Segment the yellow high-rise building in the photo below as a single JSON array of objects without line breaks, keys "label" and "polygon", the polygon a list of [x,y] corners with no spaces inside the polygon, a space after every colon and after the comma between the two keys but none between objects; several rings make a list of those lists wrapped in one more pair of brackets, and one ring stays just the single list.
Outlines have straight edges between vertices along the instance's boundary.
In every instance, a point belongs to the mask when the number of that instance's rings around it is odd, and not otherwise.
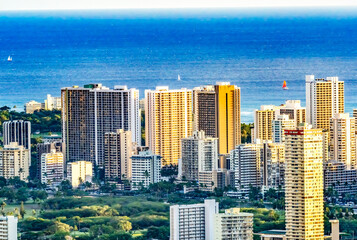
[{"label": "yellow high-rise building", "polygon": [[259,139],[263,141],[265,140],[272,141],[273,139],[273,120],[275,120],[276,112],[282,106],[266,105],[262,105],[260,110],[255,110],[254,115],[254,140]]},{"label": "yellow high-rise building", "polygon": [[210,85],[202,87],[194,88],[193,93],[194,131],[204,131],[206,136],[218,138],[218,154],[227,154],[241,143],[241,133],[240,102],[240,88],[227,82],[217,82],[216,85]]},{"label": "yellow high-rise building", "polygon": [[339,81],[338,77],[329,77],[325,79],[315,79],[314,75],[306,75],[306,117],[307,123],[311,124],[315,128],[319,128],[329,130],[330,126],[330,119],[337,113],[344,113],[344,81]]},{"label": "yellow high-rise building", "polygon": [[175,90],[169,90],[168,87],[157,87],[156,90],[145,90],[145,134],[146,144],[153,153],[163,157],[162,162],[163,165],[167,165],[172,164],[177,165],[178,161],[181,157],[181,139],[192,135],[192,90],[185,89]]},{"label": "yellow high-rise building", "polygon": [[217,82],[215,86],[216,98],[216,114],[217,112],[216,119],[217,125],[218,149],[219,154],[227,154],[237,146],[241,143],[241,129],[240,106],[240,88],[227,82]]},{"label": "yellow high-rise building", "polygon": [[285,180],[285,199],[286,235],[288,240],[324,240],[324,219],[323,196],[323,138],[321,129],[312,129],[311,125],[305,124],[293,130],[285,130],[285,159],[286,163]]}]

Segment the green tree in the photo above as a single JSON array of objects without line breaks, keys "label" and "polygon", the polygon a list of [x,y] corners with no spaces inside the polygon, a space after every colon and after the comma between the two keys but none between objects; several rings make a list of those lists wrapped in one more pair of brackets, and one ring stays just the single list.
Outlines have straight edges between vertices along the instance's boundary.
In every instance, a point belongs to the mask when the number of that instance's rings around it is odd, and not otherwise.
[{"label": "green tree", "polygon": [[120,216],[122,217],[115,217],[110,221],[110,225],[115,229],[118,229],[127,232],[131,230],[132,229],[132,225],[130,221],[129,222],[129,217],[125,216]]},{"label": "green tree", "polygon": [[24,216],[26,213],[26,211],[24,207],[24,203],[22,200],[20,207],[20,212],[21,218],[24,218]]}]

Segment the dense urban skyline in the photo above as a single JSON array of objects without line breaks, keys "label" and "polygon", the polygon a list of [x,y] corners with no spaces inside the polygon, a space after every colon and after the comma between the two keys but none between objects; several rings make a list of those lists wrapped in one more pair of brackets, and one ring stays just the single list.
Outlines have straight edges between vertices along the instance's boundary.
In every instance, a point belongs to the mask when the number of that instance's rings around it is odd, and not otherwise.
[{"label": "dense urban skyline", "polygon": [[[122,2],[105,0],[85,2],[81,0],[54,2],[39,0],[28,2],[16,0],[0,8],[18,10],[43,9],[115,8],[126,9],[138,4],[140,15],[131,16],[132,11],[84,11],[76,16],[77,11],[29,12],[5,11],[0,20],[4,30],[0,31],[0,55],[7,55],[0,63],[0,80],[6,83],[0,86],[0,102],[9,103],[0,107],[0,232],[0,239],[9,240],[51,240],[193,240],[354,240],[357,230],[357,112],[355,88],[357,49],[355,45],[357,16],[352,7],[341,16],[342,6],[351,5],[352,1],[262,1],[185,1],[177,3],[162,0]],[[317,14],[313,7],[321,5],[326,7]],[[198,16],[196,7],[206,7]],[[161,7],[153,16],[151,8]],[[219,11],[225,7],[238,7],[231,10]]]}]

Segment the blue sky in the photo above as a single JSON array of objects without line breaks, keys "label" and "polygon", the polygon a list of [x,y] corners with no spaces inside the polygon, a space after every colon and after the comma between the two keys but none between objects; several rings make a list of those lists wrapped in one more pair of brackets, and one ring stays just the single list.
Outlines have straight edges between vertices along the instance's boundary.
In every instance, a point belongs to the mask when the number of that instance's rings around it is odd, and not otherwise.
[{"label": "blue sky", "polygon": [[145,9],[152,8],[209,8],[256,7],[309,7],[324,6],[328,7],[335,6],[357,6],[357,0],[0,0],[0,10],[42,10],[77,9],[130,9],[141,8]]}]

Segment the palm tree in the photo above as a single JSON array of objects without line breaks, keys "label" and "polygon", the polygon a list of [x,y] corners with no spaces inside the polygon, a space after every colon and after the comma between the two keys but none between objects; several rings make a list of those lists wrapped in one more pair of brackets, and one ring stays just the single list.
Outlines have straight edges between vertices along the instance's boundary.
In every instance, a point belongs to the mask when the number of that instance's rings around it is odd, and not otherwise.
[{"label": "palm tree", "polygon": [[19,176],[24,172],[23,168],[20,168],[19,171]]},{"label": "palm tree", "polygon": [[149,176],[149,172],[146,170],[145,169],[144,175],[146,179],[147,184],[149,185],[148,180]]}]

